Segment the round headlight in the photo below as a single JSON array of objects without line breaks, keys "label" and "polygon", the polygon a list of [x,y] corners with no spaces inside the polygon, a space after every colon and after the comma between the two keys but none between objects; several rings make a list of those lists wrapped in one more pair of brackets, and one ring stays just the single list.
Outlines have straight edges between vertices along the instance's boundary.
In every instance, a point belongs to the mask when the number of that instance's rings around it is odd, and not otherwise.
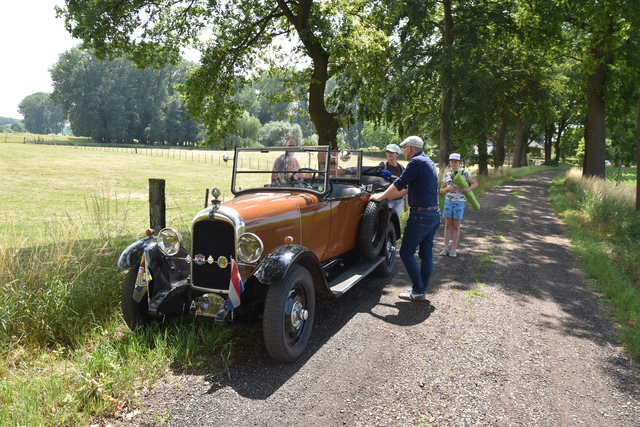
[{"label": "round headlight", "polygon": [[238,255],[240,259],[244,262],[249,263],[253,263],[257,261],[262,254],[264,248],[262,242],[259,237],[252,233],[246,233],[241,235],[238,241]]},{"label": "round headlight", "polygon": [[164,228],[158,233],[157,242],[159,248],[167,255],[172,256],[179,252],[182,242],[182,238],[179,232],[173,229],[169,228]]}]

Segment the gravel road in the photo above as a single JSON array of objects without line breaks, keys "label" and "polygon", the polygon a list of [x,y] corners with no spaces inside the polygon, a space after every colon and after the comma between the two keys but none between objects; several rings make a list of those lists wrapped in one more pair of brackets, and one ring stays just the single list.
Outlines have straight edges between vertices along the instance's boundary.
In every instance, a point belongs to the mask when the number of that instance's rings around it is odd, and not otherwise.
[{"label": "gravel road", "polygon": [[[553,215],[548,200],[549,184],[558,171],[539,173],[504,185],[479,199],[482,209],[476,212],[467,207],[457,258],[435,256],[434,274],[428,293],[429,303],[412,303],[398,299],[397,294],[410,286],[405,269],[398,258],[395,276],[389,279],[367,279],[339,299],[319,299],[311,344],[302,359],[292,365],[273,362],[266,353],[248,355],[224,375],[170,375],[141,397],[142,406],[123,420],[107,420],[110,425],[208,426],[219,425],[260,426],[583,426],[640,426],[640,371],[614,339],[614,330],[570,252],[561,225]],[[442,225],[436,237],[436,254],[442,249]]]}]

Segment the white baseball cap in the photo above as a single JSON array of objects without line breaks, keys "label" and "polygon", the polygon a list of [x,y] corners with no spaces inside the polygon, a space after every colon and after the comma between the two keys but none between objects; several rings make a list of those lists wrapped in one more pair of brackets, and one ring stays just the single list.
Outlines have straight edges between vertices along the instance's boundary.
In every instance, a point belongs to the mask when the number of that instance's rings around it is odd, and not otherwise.
[{"label": "white baseball cap", "polygon": [[400,145],[401,147],[410,146],[422,149],[424,144],[423,140],[420,137],[416,136],[408,136]]},{"label": "white baseball cap", "polygon": [[400,154],[403,152],[397,144],[388,144],[385,149],[385,151],[388,151]]},{"label": "white baseball cap", "polygon": [[460,154],[456,153],[451,153],[449,157],[449,160],[456,160],[460,161],[461,159],[461,158]]}]

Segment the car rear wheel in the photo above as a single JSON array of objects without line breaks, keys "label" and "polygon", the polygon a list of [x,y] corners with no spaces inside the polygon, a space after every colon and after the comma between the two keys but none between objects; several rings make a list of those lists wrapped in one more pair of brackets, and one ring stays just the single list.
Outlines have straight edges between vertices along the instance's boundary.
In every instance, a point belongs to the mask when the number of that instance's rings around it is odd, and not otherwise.
[{"label": "car rear wheel", "polygon": [[126,323],[131,330],[135,330],[139,326],[149,323],[150,319],[148,312],[148,302],[145,294],[139,303],[133,299],[133,295],[139,270],[139,266],[136,262],[130,269],[124,281],[121,298],[121,306],[123,317]]},{"label": "car rear wheel", "polygon": [[384,200],[380,202],[369,201],[364,212],[360,228],[359,243],[359,247],[362,257],[369,260],[376,258],[380,254],[385,242],[385,236],[388,225],[388,201]]},{"label": "car rear wheel", "polygon": [[284,279],[269,286],[265,303],[263,326],[263,332],[266,347],[270,356],[276,360],[284,362],[293,362],[299,358],[305,349],[310,339],[315,309],[315,294],[312,277],[306,268],[294,265]]},{"label": "car rear wheel", "polygon": [[382,263],[377,266],[374,273],[382,277],[388,277],[392,275],[395,267],[396,255],[396,244],[397,242],[395,226],[389,222],[382,254],[384,255],[385,259]]}]

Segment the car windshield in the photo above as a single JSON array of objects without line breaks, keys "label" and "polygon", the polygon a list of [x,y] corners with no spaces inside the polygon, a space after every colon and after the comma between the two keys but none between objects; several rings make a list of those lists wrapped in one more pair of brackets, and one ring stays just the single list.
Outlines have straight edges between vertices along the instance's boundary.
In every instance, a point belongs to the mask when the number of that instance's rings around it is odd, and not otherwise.
[{"label": "car windshield", "polygon": [[[249,190],[270,188],[275,190],[301,189],[324,194],[332,183],[328,182],[352,182],[356,183],[360,181],[361,161],[361,152],[345,150],[339,151],[331,151],[328,147],[305,146],[301,147],[243,148],[236,149],[234,159],[234,174],[232,182],[232,192],[235,194]],[[331,161],[327,164],[326,160],[329,152]]]}]

